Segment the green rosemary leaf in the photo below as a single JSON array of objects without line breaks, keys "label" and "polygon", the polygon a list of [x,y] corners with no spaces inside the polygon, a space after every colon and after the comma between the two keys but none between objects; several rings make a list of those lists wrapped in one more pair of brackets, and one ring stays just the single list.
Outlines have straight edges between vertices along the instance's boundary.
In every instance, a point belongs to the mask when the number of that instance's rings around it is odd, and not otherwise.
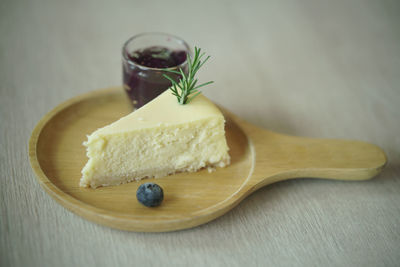
[{"label": "green rosemary leaf", "polygon": [[170,72],[171,73],[180,74],[180,72],[175,70],[164,69],[163,71]]},{"label": "green rosemary leaf", "polygon": [[211,56],[207,56],[204,60],[201,59],[205,56],[205,52],[201,53],[201,48],[194,47],[194,54],[193,58],[187,53],[188,71],[187,75],[181,68],[179,71],[173,70],[166,70],[164,71],[180,75],[180,80],[177,82],[172,78],[166,74],[162,75],[171,82],[171,88],[172,94],[176,96],[179,104],[186,104],[190,102],[197,96],[202,92],[196,89],[212,83],[214,82],[210,81],[196,86],[198,81],[195,77],[197,72],[207,61]]},{"label": "green rosemary leaf", "polygon": [[186,103],[190,103],[192,100],[194,98],[198,95],[202,93],[199,91],[198,92],[190,97],[186,102]]},{"label": "green rosemary leaf", "polygon": [[173,85],[177,84],[176,83],[175,80],[172,79],[172,78],[165,74],[163,74],[163,78],[164,77],[169,80],[172,84]]},{"label": "green rosemary leaf", "polygon": [[193,89],[198,89],[199,88],[207,85],[213,83],[213,81],[209,81],[209,82],[204,83],[200,85],[199,85]]}]

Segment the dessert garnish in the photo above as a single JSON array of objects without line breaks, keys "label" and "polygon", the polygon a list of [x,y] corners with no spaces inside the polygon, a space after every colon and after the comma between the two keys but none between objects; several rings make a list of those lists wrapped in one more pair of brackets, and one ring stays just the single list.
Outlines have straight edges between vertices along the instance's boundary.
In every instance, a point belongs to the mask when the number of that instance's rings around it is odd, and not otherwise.
[{"label": "dessert garnish", "polygon": [[138,187],[136,194],[138,201],[142,204],[148,207],[155,207],[160,205],[163,200],[163,189],[158,185],[154,183],[144,183]]},{"label": "dessert garnish", "polygon": [[176,70],[171,70],[165,69],[165,71],[180,75],[181,79],[177,82],[171,77],[166,74],[163,74],[164,77],[171,81],[172,85],[170,89],[173,95],[177,96],[178,103],[182,105],[190,103],[195,97],[201,93],[198,89],[206,85],[213,83],[213,80],[199,85],[197,85],[198,79],[194,79],[197,72],[206,62],[211,56],[207,56],[204,60],[201,59],[205,56],[205,52],[201,53],[201,48],[194,47],[195,51],[193,60],[189,53],[187,54],[188,64],[188,74],[186,75],[182,69]]}]

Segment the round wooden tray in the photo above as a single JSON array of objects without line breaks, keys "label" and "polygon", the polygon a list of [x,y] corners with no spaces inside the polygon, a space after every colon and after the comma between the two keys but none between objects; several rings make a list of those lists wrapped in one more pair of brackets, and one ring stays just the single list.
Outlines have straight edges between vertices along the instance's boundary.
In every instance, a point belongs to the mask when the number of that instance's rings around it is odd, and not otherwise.
[{"label": "round wooden tray", "polygon": [[[79,181],[81,177],[81,170],[87,161],[86,152],[82,142],[86,140],[86,136],[98,128],[108,124],[131,112],[131,106],[121,88],[114,88],[97,91],[74,98],[58,106],[44,117],[35,128],[30,139],[30,157],[31,163],[40,183],[47,192],[61,204],[72,211],[92,221],[119,229],[139,231],[162,231],[180,229],[194,226],[213,219],[203,215],[218,210],[218,206],[232,198],[241,187],[251,172],[252,157],[247,138],[235,124],[228,122],[226,132],[232,163],[228,168],[219,168],[214,172],[210,173],[205,169],[195,173],[182,173],[154,180],[164,189],[165,197],[162,206],[155,208],[148,208],[141,205],[136,199],[136,191],[139,185],[151,179],[147,179],[118,186],[104,187],[93,189],[79,187]],[[219,211],[213,218],[224,212]]]},{"label": "round wooden tray", "polygon": [[195,173],[181,173],[158,179],[150,179],[164,188],[164,200],[161,206],[154,208],[143,207],[136,199],[136,190],[140,184],[151,181],[147,179],[118,186],[104,187],[93,189],[78,187],[81,176],[81,170],[87,161],[86,152],[82,142],[86,140],[86,136],[98,128],[108,124],[131,112],[131,107],[121,87],[117,87],[92,92],[72,99],[58,106],[42,118],[33,131],[29,145],[30,164],[37,175],[39,183],[56,201],[73,212],[91,221],[114,228],[132,231],[157,232],[189,228],[209,221],[227,212],[249,194],[260,187],[276,181],[297,177],[317,177],[350,180],[367,179],[377,174],[386,163],[386,157],[380,148],[363,142],[351,141],[312,139],[282,135],[258,128],[241,120],[227,111],[223,110],[226,121],[226,136],[230,150],[231,164],[225,168],[219,168],[210,174],[206,169]]}]

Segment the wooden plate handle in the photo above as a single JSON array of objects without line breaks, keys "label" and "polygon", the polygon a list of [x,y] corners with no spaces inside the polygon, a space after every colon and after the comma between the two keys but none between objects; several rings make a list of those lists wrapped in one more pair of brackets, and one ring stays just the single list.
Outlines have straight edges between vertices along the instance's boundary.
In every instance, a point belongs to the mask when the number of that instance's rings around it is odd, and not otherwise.
[{"label": "wooden plate handle", "polygon": [[246,133],[250,138],[256,155],[254,170],[255,181],[259,183],[257,187],[265,185],[276,181],[299,177],[308,177],[332,179],[347,180],[363,180],[371,178],[377,175],[383,168],[387,161],[386,156],[382,149],[377,146],[365,142],[330,139],[316,139],[283,135],[259,128],[250,124],[246,123],[242,124]]},{"label": "wooden plate handle", "polygon": [[325,178],[347,180],[362,180],[372,178],[380,172],[386,163],[386,156],[382,149],[374,145],[368,143],[357,141],[337,140],[317,139],[313,139],[294,137],[286,137],[285,143],[287,144],[288,153],[295,155],[294,162],[288,170],[291,170],[295,176]]}]

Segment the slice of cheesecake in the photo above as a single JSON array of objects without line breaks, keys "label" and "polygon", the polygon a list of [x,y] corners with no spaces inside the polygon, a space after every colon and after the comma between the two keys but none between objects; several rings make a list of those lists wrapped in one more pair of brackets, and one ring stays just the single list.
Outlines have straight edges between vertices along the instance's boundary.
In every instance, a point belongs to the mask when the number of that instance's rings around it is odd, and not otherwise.
[{"label": "slice of cheesecake", "polygon": [[230,160],[224,129],[225,120],[221,112],[211,101],[201,94],[185,105],[180,105],[175,96],[168,90],[144,106],[113,123],[97,130],[88,136],[88,141],[83,143],[87,148],[87,154],[89,160],[82,170],[82,176],[79,186],[95,188],[101,186],[116,185],[148,177],[163,177],[178,172],[193,172],[205,167],[223,167],[229,164]]}]

